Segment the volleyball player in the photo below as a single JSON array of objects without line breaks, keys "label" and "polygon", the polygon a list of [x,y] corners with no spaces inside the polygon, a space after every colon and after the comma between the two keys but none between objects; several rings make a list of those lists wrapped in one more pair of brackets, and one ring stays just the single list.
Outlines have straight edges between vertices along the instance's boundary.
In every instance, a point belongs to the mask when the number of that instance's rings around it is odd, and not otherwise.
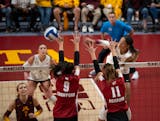
[{"label": "volleyball player", "polygon": [[[135,62],[137,59],[139,54],[139,50],[134,48],[133,42],[133,38],[132,40],[131,36],[127,35],[128,36],[125,36],[121,38],[119,43],[117,43],[116,51],[117,53],[118,61],[121,62]],[[125,80],[125,83],[128,97],[127,101],[128,99],[128,104],[130,101],[130,93],[131,89],[129,88],[131,88],[130,83],[130,68],[128,67],[121,67],[122,72]],[[113,59],[112,52],[109,52],[111,53],[107,56],[106,63],[111,63],[111,64],[113,63]]]},{"label": "volleyball player", "polygon": [[[46,97],[47,98],[51,99],[54,103],[56,101],[56,97],[53,95],[52,94],[50,79],[51,78],[50,75],[50,70],[48,69],[34,69],[36,70],[32,70],[29,72],[24,72],[24,77],[27,81],[28,79],[29,90],[29,94],[33,96],[33,95],[38,83],[40,82],[40,86]],[[40,66],[38,67],[48,66],[48,67],[53,64],[57,64],[56,63],[47,53],[47,46],[43,44],[40,44],[38,50],[38,54],[36,54],[30,57],[23,65],[25,67],[29,67]]]},{"label": "volleyball player", "polygon": [[74,64],[69,62],[64,61],[64,54],[63,41],[60,39],[57,40],[57,41],[59,45],[59,63],[56,65],[52,67],[53,73],[55,77],[56,81],[56,92],[57,100],[53,109],[53,113],[54,121],[78,121],[77,98],[77,93],[79,86],[79,76],[80,72],[79,63],[79,47],[80,37],[79,33],[75,33],[73,36],[74,39],[72,41],[74,44]]},{"label": "volleyball player", "polygon": [[91,56],[94,66],[96,73],[95,81],[96,81],[106,101],[107,107],[106,107],[108,111],[107,110],[106,120],[111,121],[127,121],[129,120],[127,114],[128,107],[126,99],[125,86],[123,77],[118,62],[117,56],[116,49],[115,50],[116,43],[112,41],[110,44],[110,46],[108,46],[112,53],[113,57],[114,67],[113,65],[108,63],[103,66],[101,71],[96,57],[95,50],[96,52],[96,48],[94,48],[94,44],[91,40],[87,45],[87,49]]},{"label": "volleyball player", "polygon": [[[116,17],[114,12],[110,12],[108,16],[109,21],[105,22],[104,23],[101,28],[102,38],[103,39],[105,39],[105,33],[109,33],[108,34],[113,40],[114,41],[119,42],[122,37],[128,35],[132,36],[134,32],[134,31],[132,27],[126,24],[125,23],[118,20],[116,20]],[[106,47],[104,47],[99,54],[98,58],[98,62],[101,63],[103,63],[104,60],[110,52],[110,50]],[[138,71],[137,71],[134,69],[136,68],[132,69],[132,73],[133,73],[132,79],[138,79],[139,77]],[[89,76],[95,75],[94,74],[95,70],[94,72],[94,70],[90,72]]]},{"label": "volleyball player", "polygon": [[[28,89],[27,84],[22,82],[17,85],[17,92],[18,94],[16,99],[11,102],[9,106],[3,117],[4,121],[10,121],[9,117],[13,110],[15,109],[16,113],[16,115],[17,121],[39,121],[35,118],[42,113],[42,108],[37,100],[38,99],[33,98],[33,97],[28,95]],[[34,109],[36,106],[37,111],[35,113]]]}]

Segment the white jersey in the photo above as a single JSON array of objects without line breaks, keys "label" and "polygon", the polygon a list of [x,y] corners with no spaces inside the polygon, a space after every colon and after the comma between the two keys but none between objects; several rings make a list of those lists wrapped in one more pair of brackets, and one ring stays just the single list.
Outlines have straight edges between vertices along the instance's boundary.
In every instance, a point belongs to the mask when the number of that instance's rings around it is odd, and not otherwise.
[{"label": "white jersey", "polygon": [[[50,79],[50,70],[48,69],[42,69],[44,70],[40,69],[42,70],[35,69],[37,70],[32,70],[30,71],[28,79],[30,80],[37,81],[44,81]],[[43,67],[44,66],[50,66],[50,64],[51,58],[47,55],[46,54],[46,58],[42,61],[41,62],[38,56],[38,54],[37,54],[35,55],[34,56],[34,60],[32,66],[31,64],[32,67],[37,66]]]},{"label": "white jersey", "polygon": [[[131,51],[129,49],[125,54],[121,54],[120,51],[121,50],[117,47],[116,49],[118,61],[121,62],[125,62],[127,58],[131,57],[132,55]],[[108,55],[106,59],[106,63],[114,64],[113,63],[113,57],[111,51],[109,55]],[[121,69],[123,74],[128,74],[129,72],[129,68],[127,67],[120,67],[120,69]]]}]

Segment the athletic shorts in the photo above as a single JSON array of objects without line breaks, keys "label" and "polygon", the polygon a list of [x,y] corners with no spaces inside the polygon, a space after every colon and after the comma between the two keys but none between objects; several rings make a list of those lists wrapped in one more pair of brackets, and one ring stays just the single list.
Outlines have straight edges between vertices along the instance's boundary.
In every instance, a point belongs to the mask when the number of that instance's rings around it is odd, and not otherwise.
[{"label": "athletic shorts", "polygon": [[55,118],[55,116],[53,121],[78,121],[78,116],[73,116],[75,117],[65,118]]},{"label": "athletic shorts", "polygon": [[39,121],[35,118],[27,120],[28,121]]},{"label": "athletic shorts", "polygon": [[129,121],[127,116],[126,111],[122,111],[124,112],[117,112],[111,113],[107,113],[107,121]]}]

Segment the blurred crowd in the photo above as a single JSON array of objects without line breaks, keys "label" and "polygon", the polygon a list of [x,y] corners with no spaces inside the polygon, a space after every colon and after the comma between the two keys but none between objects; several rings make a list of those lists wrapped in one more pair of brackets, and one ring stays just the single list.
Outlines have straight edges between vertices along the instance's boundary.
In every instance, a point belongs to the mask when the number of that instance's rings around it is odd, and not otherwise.
[{"label": "blurred crowd", "polygon": [[69,21],[72,22],[73,20],[73,31],[91,32],[94,32],[98,25],[99,21],[107,21],[109,17],[107,17],[109,12],[114,11],[117,19],[123,21],[132,26],[133,21],[140,23],[143,32],[148,32],[148,21],[152,20],[151,21],[154,28],[159,24],[160,12],[160,0],[0,0],[0,23],[5,21],[5,30],[0,30],[7,32],[18,32],[22,30],[21,23],[23,21],[27,22],[27,30],[32,32],[39,31],[43,32],[47,27],[54,23],[56,23],[58,30],[62,31],[70,29]]}]

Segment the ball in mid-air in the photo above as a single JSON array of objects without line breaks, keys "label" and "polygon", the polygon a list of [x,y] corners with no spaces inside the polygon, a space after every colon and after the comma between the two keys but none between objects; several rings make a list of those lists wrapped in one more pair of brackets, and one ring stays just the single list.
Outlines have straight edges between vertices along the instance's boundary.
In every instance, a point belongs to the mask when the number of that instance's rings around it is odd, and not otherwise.
[{"label": "ball in mid-air", "polygon": [[46,29],[44,33],[44,36],[46,40],[53,41],[57,38],[58,38],[58,32],[56,28],[57,27],[51,26],[47,28]]}]

